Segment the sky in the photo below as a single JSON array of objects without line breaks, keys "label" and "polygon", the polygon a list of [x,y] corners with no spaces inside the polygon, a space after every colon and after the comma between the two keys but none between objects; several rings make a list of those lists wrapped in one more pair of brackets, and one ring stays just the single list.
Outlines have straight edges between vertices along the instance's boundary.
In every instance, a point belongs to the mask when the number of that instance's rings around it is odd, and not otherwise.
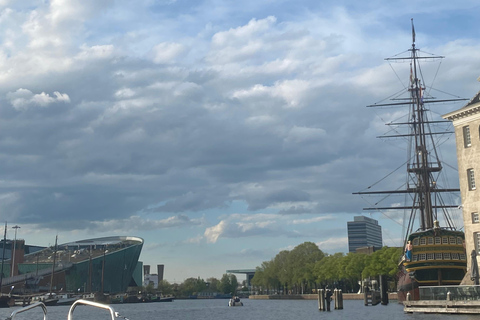
[{"label": "sky", "polygon": [[[17,238],[25,239],[27,244],[52,245],[57,234],[60,243],[113,235],[138,236],[145,240],[140,260],[149,265],[165,264],[165,280],[179,283],[190,277],[219,278],[230,269],[252,269],[273,258],[280,250],[289,250],[306,241],[315,242],[324,253],[348,252],[347,223],[359,214],[377,219],[383,230],[384,246],[402,246],[402,213],[369,212],[361,209],[370,205],[354,192],[361,191],[406,161],[405,146],[376,138],[388,130],[383,121],[397,117],[399,110],[374,110],[365,106],[381,101],[399,90],[399,78],[408,81],[408,64],[400,65],[398,73],[384,60],[411,48],[411,18],[415,24],[417,47],[426,52],[445,56],[435,77],[435,87],[440,91],[469,99],[480,90],[480,36],[478,26],[479,1],[409,1],[225,0],[24,0],[20,1],[0,0],[0,221],[8,222],[7,237],[14,239],[14,225],[18,225]],[[449,167],[456,168],[455,138],[442,141],[443,154]],[[442,105],[435,113],[439,116],[463,106]],[[458,172],[450,176],[451,185],[458,187]]]}]

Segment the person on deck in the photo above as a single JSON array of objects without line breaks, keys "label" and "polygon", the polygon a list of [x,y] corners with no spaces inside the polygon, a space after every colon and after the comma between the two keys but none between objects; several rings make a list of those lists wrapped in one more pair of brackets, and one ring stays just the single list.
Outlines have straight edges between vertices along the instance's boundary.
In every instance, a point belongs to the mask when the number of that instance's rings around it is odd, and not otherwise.
[{"label": "person on deck", "polygon": [[412,257],[412,252],[413,244],[412,246],[411,241],[408,241],[405,248],[405,253],[406,261],[411,261]]},{"label": "person on deck", "polygon": [[332,292],[329,288],[330,287],[326,286],[325,291],[325,298],[327,311],[330,311],[330,301],[331,303],[333,293]]}]

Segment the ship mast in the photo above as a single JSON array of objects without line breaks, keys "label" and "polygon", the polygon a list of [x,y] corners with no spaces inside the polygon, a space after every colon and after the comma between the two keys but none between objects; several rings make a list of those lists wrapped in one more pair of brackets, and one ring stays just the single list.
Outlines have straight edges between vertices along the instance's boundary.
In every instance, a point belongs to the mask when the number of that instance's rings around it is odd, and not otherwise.
[{"label": "ship mast", "polygon": [[[434,173],[439,173],[443,168],[437,152],[433,136],[437,134],[443,134],[448,132],[437,133],[430,130],[430,123],[445,123],[449,121],[432,121],[428,120],[426,105],[438,102],[450,102],[467,100],[461,99],[436,100],[426,96],[426,88],[421,78],[419,60],[445,58],[441,56],[420,56],[419,51],[416,47],[414,23],[412,18],[412,46],[408,57],[396,57],[384,59],[388,61],[410,60],[410,79],[408,87],[408,98],[397,99],[392,103],[371,105],[367,107],[387,107],[404,105],[409,107],[409,120],[405,123],[390,123],[390,125],[408,125],[410,129],[408,134],[387,136],[381,136],[381,138],[398,137],[408,137],[410,141],[410,153],[408,157],[407,170],[408,176],[406,190],[357,192],[353,194],[391,194],[400,193],[411,194],[412,202],[411,206],[397,207],[383,207],[363,208],[367,210],[410,209],[410,219],[407,229],[407,234],[413,231],[413,223],[418,217],[420,230],[426,230],[434,227],[434,222],[437,218],[436,209],[456,208],[458,205],[445,205],[439,195],[443,192],[458,192],[459,189],[438,188]],[[444,213],[447,227],[454,229],[451,219],[446,211]]]},{"label": "ship mast", "polygon": [[410,91],[412,102],[411,106],[412,110],[411,114],[413,115],[412,126],[414,137],[415,153],[414,157],[415,161],[408,171],[416,175],[418,195],[418,205],[420,212],[420,228],[423,230],[433,228],[433,215],[431,195],[430,189],[431,185],[430,176],[431,170],[428,159],[428,151],[426,147],[426,130],[425,125],[426,117],[422,94],[423,89],[418,78],[417,65],[417,50],[415,44],[415,32],[412,18],[412,40],[411,57],[413,65],[413,81],[411,84]]}]

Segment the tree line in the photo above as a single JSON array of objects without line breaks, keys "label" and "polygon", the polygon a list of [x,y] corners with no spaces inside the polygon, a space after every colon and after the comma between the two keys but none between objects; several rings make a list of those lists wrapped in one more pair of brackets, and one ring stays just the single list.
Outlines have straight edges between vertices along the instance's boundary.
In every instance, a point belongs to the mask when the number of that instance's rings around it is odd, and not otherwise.
[{"label": "tree line", "polygon": [[179,284],[172,284],[165,280],[160,281],[156,289],[151,285],[147,286],[145,290],[152,293],[156,291],[161,292],[162,295],[167,296],[174,296],[178,298],[185,298],[194,297],[201,293],[216,293],[233,295],[237,292],[238,284],[238,280],[234,274],[223,274],[222,278],[219,280],[213,277],[205,280],[199,277],[197,278],[188,278],[183,282]]},{"label": "tree line", "polygon": [[385,247],[369,255],[361,253],[337,253],[330,255],[322,252],[314,242],[306,242],[297,246],[291,251],[285,250],[278,253],[272,260],[263,262],[257,269],[251,283],[259,293],[271,294],[275,293],[284,294],[296,294],[311,293],[315,289],[322,288],[328,285],[341,289],[345,292],[357,292],[360,286],[358,282],[364,279],[385,275],[393,281],[392,288],[396,286],[395,274],[397,273],[399,259],[402,253],[402,248]]}]

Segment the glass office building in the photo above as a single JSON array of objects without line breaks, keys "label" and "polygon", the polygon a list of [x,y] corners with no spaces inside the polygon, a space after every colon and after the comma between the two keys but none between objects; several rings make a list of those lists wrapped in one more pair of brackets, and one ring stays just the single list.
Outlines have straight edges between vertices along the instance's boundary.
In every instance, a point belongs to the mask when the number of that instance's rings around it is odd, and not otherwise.
[{"label": "glass office building", "polygon": [[371,247],[378,248],[378,249],[382,247],[382,232],[380,224],[379,226],[377,220],[363,216],[355,216],[353,221],[347,222],[348,234],[348,238],[349,252],[356,252],[357,248]]}]

